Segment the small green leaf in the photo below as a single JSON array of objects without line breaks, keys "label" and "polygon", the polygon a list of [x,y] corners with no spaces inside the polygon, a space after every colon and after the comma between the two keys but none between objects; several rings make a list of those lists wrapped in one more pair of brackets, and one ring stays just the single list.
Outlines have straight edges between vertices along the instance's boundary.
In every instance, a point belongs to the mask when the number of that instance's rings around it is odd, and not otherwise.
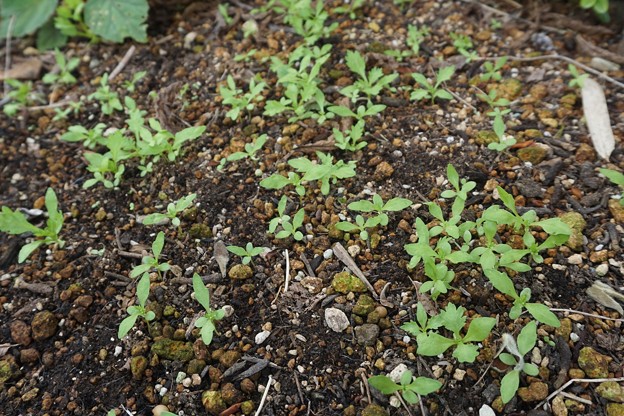
[{"label": "small green leaf", "polygon": [[20,250],[18,256],[18,261],[19,263],[23,263],[32,253],[34,251],[39,247],[44,244],[44,240],[36,240],[23,246]]},{"label": "small green leaf", "polygon": [[393,382],[389,377],[381,375],[376,376],[368,378],[368,383],[373,387],[380,391],[382,393],[388,395],[400,390],[401,386]]},{"label": "small green leaf", "polygon": [[525,363],[522,370],[525,373],[530,376],[537,376],[539,373],[539,369],[535,364],[529,363]]},{"label": "small green leaf", "polygon": [[499,355],[499,359],[505,364],[510,366],[514,366],[518,363],[517,362],[516,358],[512,355],[508,353],[502,353]]},{"label": "small green leaf", "polygon": [[156,258],[160,257],[164,244],[165,236],[164,234],[161,230],[157,235],[152,245],[152,251],[155,257]]},{"label": "small green leaf", "polygon": [[457,346],[452,355],[460,362],[464,363],[465,362],[469,363],[473,363],[478,355],[478,349],[477,345],[460,343]]},{"label": "small green leaf", "polygon": [[503,403],[507,403],[513,398],[517,391],[519,384],[519,371],[513,370],[505,375],[502,380],[500,388],[501,394],[501,398]]},{"label": "small green leaf", "polygon": [[477,317],[479,318],[474,318],[471,322],[465,337],[463,339],[464,342],[480,342],[488,337],[492,329],[496,323],[496,319],[489,317]]},{"label": "small green leaf", "polygon": [[197,301],[203,306],[206,311],[211,311],[210,302],[210,297],[209,292],[207,288],[204,284],[200,276],[196,273],[194,273],[192,280],[194,293]]},{"label": "small green leaf", "polygon": [[150,279],[148,273],[144,273],[137,285],[136,293],[140,305],[144,307],[149,295],[150,287]]},{"label": "small green leaf", "polygon": [[139,315],[131,315],[122,320],[122,321],[119,326],[118,333],[118,337],[119,339],[123,339],[132,328],[134,326]]},{"label": "small green leaf", "polygon": [[560,326],[560,322],[556,315],[546,306],[542,304],[536,303],[527,303],[525,306],[528,311],[534,318],[543,323],[557,328]]}]

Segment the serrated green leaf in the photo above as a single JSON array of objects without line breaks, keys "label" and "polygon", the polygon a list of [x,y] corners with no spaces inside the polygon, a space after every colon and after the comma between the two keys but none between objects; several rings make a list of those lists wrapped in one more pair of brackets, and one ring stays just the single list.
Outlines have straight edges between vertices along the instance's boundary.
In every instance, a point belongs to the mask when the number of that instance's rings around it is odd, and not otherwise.
[{"label": "serrated green leaf", "polygon": [[87,0],[84,9],[84,18],[85,22],[92,32],[106,40],[118,43],[122,43],[127,36],[139,42],[147,42],[147,35],[146,31],[147,27],[146,20],[148,16],[149,6],[147,0]]},{"label": "serrated green leaf", "polygon": [[470,363],[474,362],[478,354],[478,346],[473,344],[469,344],[459,343],[453,352],[452,356],[456,358],[460,363],[466,362]]},{"label": "serrated green leaf", "polygon": [[17,235],[30,232],[36,235],[42,235],[43,230],[29,223],[25,215],[18,211],[14,211],[4,205],[0,214],[0,231],[10,234]]}]

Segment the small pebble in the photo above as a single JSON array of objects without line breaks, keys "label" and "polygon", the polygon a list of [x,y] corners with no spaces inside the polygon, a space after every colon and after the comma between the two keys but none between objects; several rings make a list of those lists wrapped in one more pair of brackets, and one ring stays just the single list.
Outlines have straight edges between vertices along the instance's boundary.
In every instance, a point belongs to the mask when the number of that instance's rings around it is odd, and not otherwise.
[{"label": "small pebble", "polygon": [[580,265],[583,263],[583,259],[581,255],[582,254],[574,254],[567,258],[568,264],[575,265]]},{"label": "small pebble", "polygon": [[609,269],[608,265],[603,263],[603,264],[598,265],[595,269],[597,275],[601,277],[606,275],[607,274]]},{"label": "small pebble", "polygon": [[264,330],[256,335],[255,337],[255,341],[256,345],[260,345],[270,336],[271,332],[267,330]]},{"label": "small pebble", "polygon": [[453,378],[458,381],[462,381],[464,378],[466,374],[466,370],[458,369],[456,369],[453,375]]},{"label": "small pebble", "polygon": [[328,249],[323,252],[323,258],[327,260],[333,257],[333,251],[332,249]]}]

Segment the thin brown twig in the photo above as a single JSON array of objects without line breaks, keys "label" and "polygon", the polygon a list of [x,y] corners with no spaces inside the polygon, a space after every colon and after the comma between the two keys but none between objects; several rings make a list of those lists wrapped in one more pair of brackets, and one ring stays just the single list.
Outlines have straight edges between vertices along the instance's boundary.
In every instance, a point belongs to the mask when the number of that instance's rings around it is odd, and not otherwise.
[{"label": "thin brown twig", "polygon": [[11,39],[15,17],[15,15],[12,15],[9,21],[7,32],[5,47],[5,67],[4,69],[5,73],[5,77],[3,83],[3,87],[5,98],[9,91],[9,87],[7,81],[6,75],[10,69],[11,63]]},{"label": "thin brown twig", "polygon": [[583,312],[581,311],[569,309],[551,308],[550,309],[551,311],[556,312],[562,312],[580,314],[586,316],[595,318],[600,319],[609,320],[617,322],[624,322],[624,319],[622,319],[607,317],[601,315]]},{"label": "thin brown twig", "polygon": [[130,60],[132,56],[136,50],[136,48],[133,44],[128,50],[122,59],[109,75],[109,81],[111,81],[123,70]]},{"label": "thin brown twig", "polygon": [[295,380],[297,389],[298,390],[298,394],[302,405],[304,402],[304,397],[302,391],[301,385],[299,380],[297,374],[296,370],[293,370],[293,376]]},{"label": "thin brown twig", "polygon": [[482,58],[485,60],[490,60],[494,61],[504,57],[514,61],[525,62],[544,60],[551,59],[558,60],[562,60],[577,66],[581,68],[587,72],[591,73],[598,77],[619,87],[624,89],[624,83],[622,83],[609,76],[604,74],[599,71],[594,69],[571,58],[564,55],[554,54],[549,55],[545,55],[533,57],[509,56],[511,55]]},{"label": "thin brown twig", "polygon": [[568,380],[566,383],[552,393],[544,400],[534,407],[534,409],[537,409],[554,397],[562,392],[570,385],[576,382],[585,383],[599,383],[612,381],[615,382],[619,382],[624,381],[624,377],[620,377],[618,378],[610,378],[588,379],[576,379],[576,378]]}]

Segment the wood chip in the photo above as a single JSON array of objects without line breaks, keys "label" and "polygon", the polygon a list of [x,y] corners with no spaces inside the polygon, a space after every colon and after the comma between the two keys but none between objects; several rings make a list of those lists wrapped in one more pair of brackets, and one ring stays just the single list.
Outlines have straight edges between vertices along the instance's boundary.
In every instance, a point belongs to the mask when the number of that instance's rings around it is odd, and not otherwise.
[{"label": "wood chip", "polygon": [[590,78],[586,78],[584,82],[582,93],[583,108],[588,127],[595,150],[601,158],[608,160],[615,147],[615,143],[605,96],[602,87],[597,82]]},{"label": "wood chip", "polygon": [[42,63],[40,59],[36,57],[32,57],[30,58],[22,59],[16,58],[15,62],[9,70],[5,71],[4,70],[0,71],[0,81],[4,81],[6,79],[31,80],[38,79],[42,68]]},{"label": "wood chip", "polygon": [[229,261],[229,253],[227,249],[225,244],[221,240],[217,240],[214,244],[214,256],[217,263],[219,267],[222,277],[225,277],[227,268],[227,265]]}]

